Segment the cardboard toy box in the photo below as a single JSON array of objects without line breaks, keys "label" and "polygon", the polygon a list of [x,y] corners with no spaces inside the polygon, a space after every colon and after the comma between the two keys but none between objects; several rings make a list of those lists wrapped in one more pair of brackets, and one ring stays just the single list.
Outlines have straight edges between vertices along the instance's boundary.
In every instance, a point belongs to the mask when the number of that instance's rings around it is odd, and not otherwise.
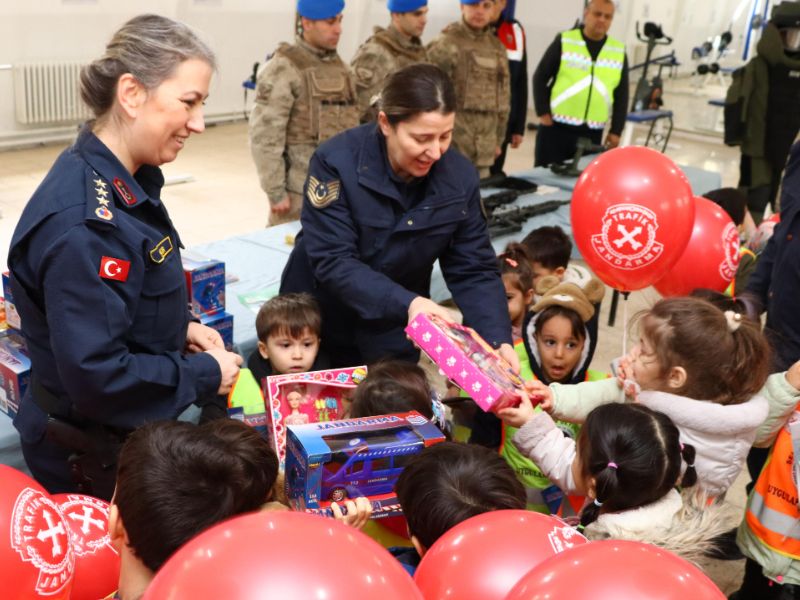
[{"label": "cardboard toy box", "polygon": [[288,426],[286,466],[286,490],[291,509],[332,516],[330,504],[359,496],[366,496],[373,504],[373,519],[403,514],[393,489],[396,481],[408,461],[426,447],[445,440],[444,435],[435,425],[417,412],[406,413],[320,423]]},{"label": "cardboard toy box", "polygon": [[233,321],[234,318],[232,314],[225,312],[220,312],[212,315],[204,314],[200,316],[200,322],[214,329],[219,332],[225,345],[225,349],[229,351],[233,351],[233,346],[234,342],[233,335],[234,330]]},{"label": "cardboard toy box", "polygon": [[266,407],[267,426],[269,431],[269,439],[283,466],[286,456],[286,426],[292,424],[301,424],[334,421],[342,418],[348,408],[352,391],[367,375],[367,368],[363,366],[347,368],[270,376],[265,379],[263,390]]},{"label": "cardboard toy box", "polygon": [[517,405],[524,393],[523,381],[512,370],[509,364],[496,353],[473,329],[445,321],[438,316],[419,313],[405,329],[408,336],[424,351],[446,376],[465,391],[483,411],[496,411],[503,408]]},{"label": "cardboard toy box", "polygon": [[182,255],[182,261],[186,282],[191,313],[197,316],[214,314],[224,311],[225,305],[225,263],[217,260],[197,260]]},{"label": "cardboard toy box", "polygon": [[5,311],[5,319],[8,326],[21,331],[21,322],[19,314],[14,303],[14,299],[10,285],[9,272],[4,272],[2,275],[2,281],[4,301]]},{"label": "cardboard toy box", "polygon": [[0,411],[13,418],[18,411],[20,401],[30,383],[30,361],[24,341],[20,335],[10,330],[0,333]]}]

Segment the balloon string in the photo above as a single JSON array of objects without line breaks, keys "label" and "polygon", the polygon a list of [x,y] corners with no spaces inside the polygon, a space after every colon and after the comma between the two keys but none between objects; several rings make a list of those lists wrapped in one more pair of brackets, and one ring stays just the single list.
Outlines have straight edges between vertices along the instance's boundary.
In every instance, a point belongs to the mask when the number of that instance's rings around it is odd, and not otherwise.
[{"label": "balloon string", "polygon": [[[623,357],[627,357],[628,326],[628,304],[629,292],[622,292],[623,300],[623,321],[622,354]],[[621,402],[625,402],[626,400],[624,387],[620,390],[621,396]]]}]

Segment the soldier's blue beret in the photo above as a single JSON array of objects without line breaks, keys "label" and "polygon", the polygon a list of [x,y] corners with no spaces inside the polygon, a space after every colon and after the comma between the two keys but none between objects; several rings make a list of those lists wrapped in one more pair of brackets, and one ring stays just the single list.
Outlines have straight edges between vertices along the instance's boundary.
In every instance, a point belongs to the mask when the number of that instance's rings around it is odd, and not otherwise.
[{"label": "soldier's blue beret", "polygon": [[303,17],[313,20],[317,20],[328,19],[336,16],[343,11],[345,4],[344,0],[298,0],[297,5],[297,12]]},{"label": "soldier's blue beret", "polygon": [[414,11],[422,7],[427,6],[428,2],[427,0],[388,0],[388,8],[389,12],[402,13]]}]

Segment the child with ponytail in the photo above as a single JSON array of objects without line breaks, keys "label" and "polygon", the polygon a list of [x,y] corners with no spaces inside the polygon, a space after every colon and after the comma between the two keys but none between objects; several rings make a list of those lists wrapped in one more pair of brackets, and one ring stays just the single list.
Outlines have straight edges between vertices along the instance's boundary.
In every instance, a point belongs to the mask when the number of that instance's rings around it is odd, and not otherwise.
[{"label": "child with ponytail", "polygon": [[627,539],[658,545],[696,562],[713,544],[713,538],[730,528],[738,519],[736,511],[727,505],[707,504],[701,495],[677,492],[676,485],[686,489],[696,482],[694,446],[680,442],[678,429],[666,415],[638,404],[609,404],[600,406],[590,412],[576,442],[564,436],[547,413],[539,412],[516,434],[515,441],[521,452],[537,464],[549,478],[568,493],[587,495],[586,503],[580,513],[580,527],[589,539]]},{"label": "child with ponytail", "polygon": [[[640,340],[626,359],[621,360],[621,373],[617,379],[568,385],[528,383],[530,393],[556,418],[582,423],[590,411],[600,404],[623,401],[619,388],[624,387],[628,398],[669,416],[681,432],[682,439],[696,448],[697,455],[695,463],[700,487],[711,496],[722,496],[736,478],[753,443],[758,443],[757,431],[768,416],[770,401],[782,406],[793,403],[796,392],[781,373],[768,377],[770,356],[769,346],[758,326],[734,311],[722,311],[708,301],[690,297],[662,299],[639,318]],[[534,413],[530,402],[523,402],[518,408],[506,409],[500,416],[510,425],[519,427],[530,421]]]},{"label": "child with ponytail", "polygon": [[521,337],[523,321],[534,298],[533,280],[534,276],[529,257],[524,246],[518,243],[510,243],[505,251],[497,257],[498,264],[506,294],[510,319],[512,324],[512,340],[516,343]]}]

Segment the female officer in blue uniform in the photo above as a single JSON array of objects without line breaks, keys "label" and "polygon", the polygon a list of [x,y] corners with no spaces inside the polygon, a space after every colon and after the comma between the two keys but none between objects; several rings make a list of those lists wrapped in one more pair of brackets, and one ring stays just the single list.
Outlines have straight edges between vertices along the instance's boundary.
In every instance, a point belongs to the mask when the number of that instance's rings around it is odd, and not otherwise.
[{"label": "female officer in blue uniform", "polygon": [[282,277],[281,292],[307,291],[317,295],[323,314],[322,343],[335,365],[366,364],[386,356],[417,360],[418,354],[404,334],[404,326],[420,312],[433,313],[452,320],[448,311],[428,298],[432,268],[437,258],[454,299],[466,321],[518,369],[518,361],[511,347],[511,331],[505,294],[480,204],[478,175],[473,165],[456,151],[447,151],[452,139],[456,101],[453,86],[445,74],[435,66],[419,64],[395,72],[387,81],[381,95],[378,122],[349,130],[320,145],[310,163],[301,218],[303,228]]},{"label": "female officer in blue uniform", "polygon": [[184,25],[162,17],[147,14],[125,23],[108,45],[105,56],[83,69],[80,94],[97,117],[83,128],[73,146],[62,153],[25,208],[14,233],[9,253],[11,283],[32,363],[32,381],[14,422],[21,435],[23,454],[33,475],[53,493],[79,490],[108,498],[113,492],[116,452],[127,433],[147,421],[174,418],[189,405],[228,391],[237,374],[241,358],[225,350],[217,332],[190,320],[180,254],[181,242],[159,197],[164,181],[158,165],[175,159],[189,135],[204,131],[202,110],[215,62],[212,51]]}]

